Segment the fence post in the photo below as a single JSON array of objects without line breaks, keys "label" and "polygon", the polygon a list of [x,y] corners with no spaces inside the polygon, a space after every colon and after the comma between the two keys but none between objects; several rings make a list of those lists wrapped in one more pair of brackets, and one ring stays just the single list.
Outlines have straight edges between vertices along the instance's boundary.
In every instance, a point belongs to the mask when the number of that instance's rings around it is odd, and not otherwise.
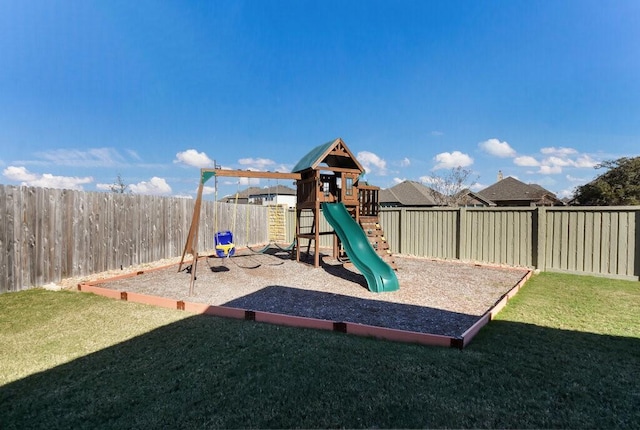
[{"label": "fence post", "polygon": [[537,207],[534,213],[532,225],[532,243],[533,247],[532,252],[534,265],[538,270],[543,271],[546,269],[546,211],[545,207]]},{"label": "fence post", "polygon": [[467,244],[466,245],[467,237],[467,230],[466,226],[467,210],[463,207],[459,207],[458,210],[457,242],[457,258],[461,261],[466,261],[468,257],[466,252]]},{"label": "fence post", "polygon": [[405,235],[404,226],[404,220],[406,216],[406,209],[403,207],[401,207],[399,212],[398,219],[398,249],[400,254],[404,254],[407,252],[404,248],[404,240]]}]

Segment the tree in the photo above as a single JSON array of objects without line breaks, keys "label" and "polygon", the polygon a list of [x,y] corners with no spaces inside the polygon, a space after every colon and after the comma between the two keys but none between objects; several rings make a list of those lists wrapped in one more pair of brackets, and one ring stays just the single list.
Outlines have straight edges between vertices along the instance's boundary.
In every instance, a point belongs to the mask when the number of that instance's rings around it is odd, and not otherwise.
[{"label": "tree", "polygon": [[109,186],[109,187],[112,192],[117,193],[123,194],[127,192],[128,190],[129,185],[125,183],[120,174],[118,174],[115,182]]},{"label": "tree", "polygon": [[640,205],[640,157],[628,158],[624,157],[616,160],[605,161],[595,167],[596,169],[605,168],[609,170],[587,184],[577,187],[574,196],[575,202],[580,205],[599,206],[630,205]]},{"label": "tree", "polygon": [[430,176],[428,180],[432,198],[439,206],[459,206],[464,199],[466,195],[463,191],[469,188],[470,184],[476,181],[477,177],[471,180],[472,171],[459,166],[452,169],[443,175],[439,176],[434,174]]}]

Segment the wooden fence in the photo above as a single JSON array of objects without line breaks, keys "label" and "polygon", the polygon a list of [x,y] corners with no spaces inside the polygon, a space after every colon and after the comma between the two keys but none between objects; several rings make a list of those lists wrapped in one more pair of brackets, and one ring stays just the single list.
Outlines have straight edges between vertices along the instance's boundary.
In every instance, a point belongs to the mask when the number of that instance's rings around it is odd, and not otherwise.
[{"label": "wooden fence", "polygon": [[380,221],[389,242],[391,251],[400,254],[445,259],[534,268],[542,270],[595,275],[638,280],[640,275],[640,206],[621,207],[536,207],[482,208],[385,208],[380,211]]},{"label": "wooden fence", "polygon": [[[0,292],[16,291],[59,281],[67,277],[81,276],[182,255],[195,203],[191,199],[125,194],[89,192],[0,185]],[[213,231],[229,229],[234,230],[236,244],[264,243],[268,241],[268,217],[266,208],[252,205],[236,205],[203,201],[198,248],[202,250],[213,249]]]},{"label": "wooden fence", "polygon": [[[124,194],[86,192],[0,185],[0,293],[40,286],[69,277],[81,276],[181,255],[190,225],[194,202],[190,199]],[[533,268],[638,280],[640,273],[640,206],[602,207],[422,208],[385,208],[380,211],[380,221],[392,252],[396,254]],[[207,250],[213,249],[213,231],[229,229],[233,231],[237,245],[254,245],[274,240],[270,233],[269,207],[238,205],[205,201],[203,204],[198,249]],[[289,209],[284,217],[286,242],[293,242],[296,219],[294,209]],[[302,230],[310,229],[313,220],[309,213],[300,220]],[[332,247],[332,235],[325,235],[320,238],[321,247]],[[319,231],[332,231],[330,225],[322,217]]]}]

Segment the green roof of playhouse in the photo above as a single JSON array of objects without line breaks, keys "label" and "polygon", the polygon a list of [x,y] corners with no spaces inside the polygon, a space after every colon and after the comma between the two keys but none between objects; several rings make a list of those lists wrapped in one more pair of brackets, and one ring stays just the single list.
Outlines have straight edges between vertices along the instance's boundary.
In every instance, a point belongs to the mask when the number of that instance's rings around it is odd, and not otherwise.
[{"label": "green roof of playhouse", "polygon": [[[363,168],[343,142],[341,138],[338,138],[325,143],[314,148],[308,153],[296,164],[292,170],[292,173],[298,173],[310,169],[317,169],[319,164],[324,162],[331,167],[343,167],[357,169],[364,173]],[[333,149],[341,144],[343,150],[350,156],[348,157],[342,156],[338,156],[330,154]]]}]

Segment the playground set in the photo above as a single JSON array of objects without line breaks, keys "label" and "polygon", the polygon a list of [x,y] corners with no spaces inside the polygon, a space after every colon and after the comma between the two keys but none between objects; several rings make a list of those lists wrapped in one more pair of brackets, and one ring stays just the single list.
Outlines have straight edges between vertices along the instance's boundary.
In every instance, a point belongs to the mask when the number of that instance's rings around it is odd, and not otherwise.
[{"label": "playground set", "polygon": [[[330,296],[325,292],[274,285],[252,292],[238,285],[241,296],[229,296],[223,291],[221,302],[198,291],[199,298],[207,297],[206,302],[183,300],[184,291],[174,294],[169,292],[174,280],[173,274],[162,281],[162,270],[168,268],[174,273],[174,264],[166,267],[132,273],[109,279],[78,284],[78,290],[117,299],[203,314],[290,326],[325,330],[411,343],[464,348],[517,292],[531,275],[531,270],[515,270],[508,278],[518,281],[474,321],[469,319],[468,303],[459,311],[442,310],[429,304],[397,303],[380,298],[372,301],[359,290],[354,296],[334,293],[332,283]],[[286,249],[297,262],[301,262],[301,242],[306,241],[308,255],[313,244],[314,267],[320,267],[320,235],[333,235],[333,255],[338,265],[342,260],[342,250],[365,279],[370,292],[398,291],[399,285],[394,267],[395,263],[390,253],[378,220],[378,188],[368,185],[361,180],[364,170],[340,138],[313,149],[295,165],[291,173],[212,169],[202,169],[192,220],[182,257],[178,266],[179,273],[186,264],[192,265],[189,296],[193,296],[198,258],[207,257],[237,258],[231,230],[213,232],[215,249],[212,254],[199,252],[197,244],[204,183],[215,176],[279,179],[294,179],[297,184],[295,237],[291,247]],[[147,281],[132,282],[148,271],[159,274],[152,284],[165,285],[151,295],[146,288]],[[417,331],[397,324],[397,316],[426,325]],[[417,291],[415,281],[405,283],[400,295]],[[333,231],[319,231],[321,215],[325,217]],[[295,307],[311,297],[319,306],[310,308],[306,303],[301,311]],[[108,288],[109,284],[125,278],[131,282],[122,287]],[[487,273],[490,291],[501,283]],[[461,333],[440,333],[443,326]],[[304,213],[305,222],[312,217],[313,222],[302,227],[301,219]],[[359,320],[345,316],[345,312],[355,312]],[[185,264],[186,253],[192,254],[193,260]],[[206,276],[220,276],[214,268]],[[299,270],[309,273],[309,264]],[[428,327],[438,329],[431,332],[423,331]],[[333,274],[319,273],[317,278]],[[248,275],[244,272],[236,274],[240,277]],[[412,271],[403,271],[401,278]],[[372,305],[378,310],[371,313]],[[108,287],[98,286],[104,282]],[[473,269],[481,270],[476,264]],[[331,300],[333,305],[325,306]]]},{"label": "playground set", "polygon": [[[190,228],[178,270],[182,271],[187,252],[193,257],[189,295],[193,294],[198,259],[200,255],[198,248],[198,234],[204,184],[214,176],[221,177],[284,179],[296,181],[296,228],[294,242],[286,249],[291,251],[297,262],[301,262],[301,243],[307,241],[308,253],[313,243],[314,267],[320,267],[320,235],[333,235],[333,258],[340,258],[344,253],[365,278],[370,291],[378,293],[398,290],[399,286],[394,262],[378,219],[378,198],[379,188],[365,183],[361,179],[365,171],[340,137],[314,148],[295,165],[291,173],[219,169],[201,169],[199,186]],[[231,257],[236,253],[232,230],[215,232],[215,257]],[[321,232],[319,228],[321,213],[334,230]],[[300,219],[311,214],[312,221],[310,228],[303,231]]]}]

